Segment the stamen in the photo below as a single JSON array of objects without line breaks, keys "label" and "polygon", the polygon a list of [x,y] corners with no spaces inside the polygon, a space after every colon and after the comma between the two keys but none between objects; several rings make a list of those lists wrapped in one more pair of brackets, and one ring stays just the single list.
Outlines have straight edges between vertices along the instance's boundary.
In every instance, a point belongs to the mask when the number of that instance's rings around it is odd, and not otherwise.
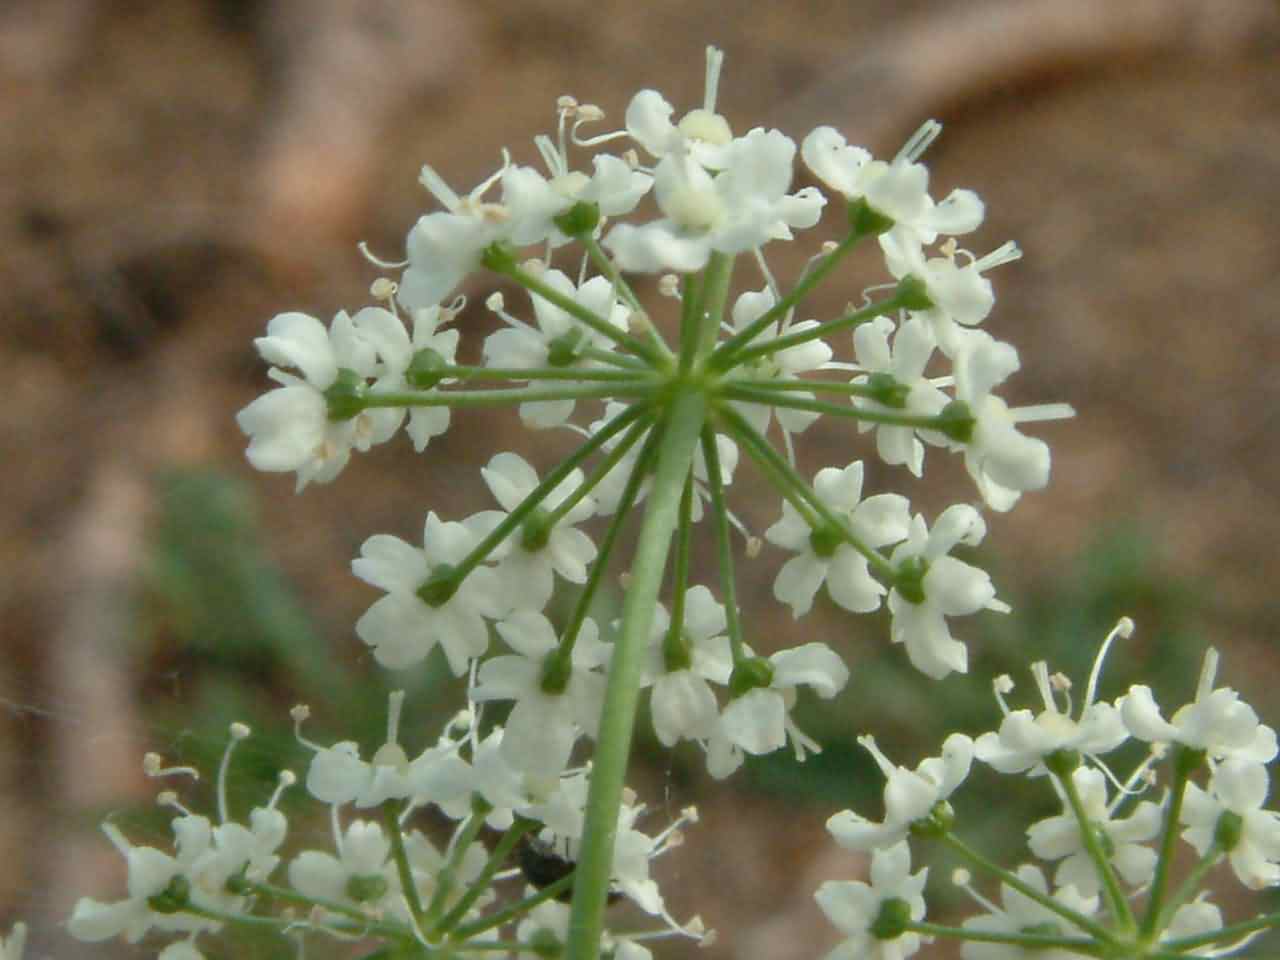
[{"label": "stamen", "polygon": [[1197,687],[1196,701],[1200,702],[1208,699],[1213,690],[1219,661],[1219,655],[1216,648],[1211,647],[1206,651]]},{"label": "stamen", "polygon": [[1015,687],[1014,680],[1007,674],[1002,674],[993,679],[993,692],[1001,712],[1003,716],[1008,716],[1011,712],[1005,699],[1006,695],[1012,692]]},{"label": "stamen", "polygon": [[221,823],[229,822],[227,798],[227,777],[232,753],[239,742],[249,737],[251,733],[250,728],[245,724],[238,722],[233,722],[229,729],[230,736],[219,766],[216,786],[218,815]]},{"label": "stamen", "polygon": [[1054,696],[1046,661],[1037,661],[1031,665],[1031,671],[1045,707],[1050,712],[1057,713],[1057,706]]},{"label": "stamen", "polygon": [[892,161],[896,164],[900,162],[915,163],[928,147],[937,137],[941,132],[942,126],[938,121],[931,119],[921,125],[907,141]]},{"label": "stamen", "polygon": [[1012,408],[1008,411],[1014,423],[1019,423],[1048,421],[1072,418],[1076,416],[1076,411],[1069,404],[1061,403],[1054,403]]},{"label": "stamen", "polygon": [[878,747],[874,736],[865,734],[856,738],[856,742],[870,753],[878,766],[887,778],[895,772],[897,768]]},{"label": "stamen", "polygon": [[455,212],[462,206],[462,200],[456,192],[452,190],[439,174],[429,165],[424,165],[421,169],[419,176],[419,183],[444,207],[451,212]]},{"label": "stamen", "polygon": [[296,784],[298,778],[291,770],[285,769],[279,772],[277,776],[277,786],[270,798],[266,808],[273,811],[276,807],[285,790]]},{"label": "stamen", "polygon": [[[766,284],[767,288],[774,297],[775,303],[780,297],[779,289],[775,277],[768,267],[760,247],[755,247],[752,251],[754,258]],[[818,258],[812,258],[806,265],[806,269]],[[788,319],[792,312],[788,311]]]},{"label": "stamen", "polygon": [[169,807],[176,810],[185,816],[193,816],[192,812],[180,802],[175,791],[163,791],[158,794],[156,799],[157,805]]},{"label": "stamen", "polygon": [[567,172],[567,161],[563,139],[563,115],[562,115],[559,150],[545,134],[540,134],[534,137],[535,145],[550,173],[553,178],[558,177]]},{"label": "stamen", "polygon": [[387,744],[394,744],[398,743],[398,729],[402,708],[405,698],[405,690],[393,690],[389,695],[387,734]]},{"label": "stamen", "polygon": [[370,286],[370,295],[376,300],[386,302],[392,313],[396,312],[394,300],[395,296],[398,291],[398,284],[387,278],[376,278]]},{"label": "stamen", "polygon": [[707,46],[706,51],[706,66],[704,100],[703,108],[710,113],[715,113],[719,81],[724,59],[723,51],[713,46]]},{"label": "stamen", "polygon": [[1002,245],[981,258],[973,261],[973,265],[982,273],[995,267],[1019,260],[1023,253],[1015,241],[1009,241]]},{"label": "stamen", "polygon": [[155,778],[173,775],[188,775],[194,780],[199,780],[199,773],[196,768],[189,766],[183,766],[163,767],[163,761],[160,755],[152,751],[143,756],[143,770],[148,777]]},{"label": "stamen", "polygon": [[112,844],[122,856],[127,858],[131,847],[128,841],[120,830],[112,823],[104,821],[101,825],[102,830]]},{"label": "stamen", "polygon": [[1132,636],[1135,626],[1133,621],[1128,617],[1122,617],[1105,639],[1093,664],[1086,689],[1084,705],[1085,709],[1093,703],[1102,666],[1107,654],[1116,638],[1122,638],[1127,639]]},{"label": "stamen", "polygon": [[294,737],[304,746],[313,751],[318,752],[325,749],[319,745],[308,740],[301,733],[302,724],[310,717],[310,707],[304,704],[300,704],[293,707],[290,711],[290,715],[294,722]]},{"label": "stamen", "polygon": [[367,261],[381,269],[401,269],[407,267],[409,263],[408,259],[401,261],[387,261],[373,254],[370,250],[366,241],[361,240],[357,245],[358,249]]},{"label": "stamen", "polygon": [[972,877],[968,870],[957,868],[952,874],[952,884],[965,891],[968,896],[983,909],[994,915],[1004,915],[1005,911],[997,906],[977,891],[972,885]]}]

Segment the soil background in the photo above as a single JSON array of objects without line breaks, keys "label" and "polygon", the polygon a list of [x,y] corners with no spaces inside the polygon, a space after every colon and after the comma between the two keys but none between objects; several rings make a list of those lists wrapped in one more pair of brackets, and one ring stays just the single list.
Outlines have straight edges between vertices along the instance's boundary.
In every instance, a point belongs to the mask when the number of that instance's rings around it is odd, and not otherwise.
[{"label": "soil background", "polygon": [[[531,137],[551,128],[558,94],[596,103],[617,123],[632,92],[651,85],[682,109],[701,102],[705,44],[727,51],[720,106],[737,128],[777,126],[798,140],[817,123],[832,123],[882,157],[930,115],[947,126],[928,156],[936,197],[964,185],[984,197],[989,218],[965,244],[980,253],[1015,238],[1026,257],[994,275],[998,301],[988,329],[1018,346],[1024,367],[1011,383],[1011,403],[1070,401],[1080,416],[1035,430],[1053,445],[1054,481],[1008,515],[989,518],[1007,600],[1070,565],[1098,531],[1136,522],[1155,539],[1160,567],[1196,594],[1200,632],[1226,653],[1224,676],[1276,723],[1280,501],[1280,6],[1260,0],[931,3],[927,0],[771,3],[382,0],[12,0],[0,6],[0,627],[0,920],[28,919],[34,957],[86,954],[57,926],[79,892],[119,896],[119,861],[80,813],[148,795],[137,766],[149,744],[141,670],[127,655],[131,602],[161,476],[175,467],[217,467],[240,477],[258,493],[268,549],[322,626],[333,657],[360,657],[351,626],[372,595],[349,576],[349,560],[374,531],[415,538],[428,506],[451,518],[468,509],[478,470],[495,449],[528,449],[502,420],[450,433],[417,459],[400,441],[354,461],[338,483],[293,495],[291,478],[252,474],[232,417],[268,385],[251,343],[274,313],[295,308],[324,317],[365,304],[374,271],[354,250],[358,239],[391,259],[429,199],[415,183],[424,161],[463,191],[494,169],[505,145],[519,162],[536,163]],[[730,788],[725,801],[702,800],[706,817],[668,894],[681,917],[695,907],[722,933],[715,956],[813,957],[835,942],[810,900],[816,883],[866,869],[824,843],[822,812],[793,816],[775,800]],[[837,430],[802,437],[804,469],[850,459]],[[773,521],[776,504],[744,477],[742,517],[757,533]],[[973,493],[944,465],[920,501],[928,510]],[[759,602],[747,607],[760,636],[791,629],[790,618]],[[747,569],[744,597],[768,596],[772,561]],[[808,306],[826,317],[859,290],[823,291]],[[466,325],[488,325],[476,288]],[[805,630],[834,629],[824,613]],[[859,288],[882,278],[863,268]]]}]

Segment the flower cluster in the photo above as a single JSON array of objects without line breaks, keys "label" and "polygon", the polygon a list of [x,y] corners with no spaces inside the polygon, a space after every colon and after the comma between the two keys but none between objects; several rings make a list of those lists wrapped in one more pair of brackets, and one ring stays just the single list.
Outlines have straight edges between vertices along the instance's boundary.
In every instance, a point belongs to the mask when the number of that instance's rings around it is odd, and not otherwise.
[{"label": "flower cluster", "polygon": [[[928,121],[890,161],[878,160],[825,125],[796,142],[778,129],[737,130],[716,108],[722,55],[709,49],[704,103],[682,114],[654,89],[635,94],[621,128],[588,135],[604,111],[566,96],[558,100],[556,132],[534,139],[542,168],[518,163],[504,150],[500,166],[464,195],[428,166],[419,179],[437,204],[409,229],[402,262],[368,259],[387,274],[371,284],[372,304],[325,322],[294,311],[275,316],[256,345],[277,385],[239,413],[250,463],[262,470],[296,474],[297,487],[335,480],[351,456],[405,433],[421,452],[467,407],[513,407],[524,426],[572,435],[578,447],[557,464],[532,463],[516,452],[496,452],[480,475],[495,503],[458,519],[427,512],[420,545],[384,533],[368,537],[351,569],[380,593],[355,628],[381,666],[415,669],[438,649],[473,703],[509,706],[505,723],[481,722],[476,707],[412,761],[396,740],[400,702],[393,697],[389,738],[367,762],[351,741],[314,749],[306,790],[333,812],[333,851],[306,851],[289,862],[287,896],[268,883],[284,828],[247,827],[179,817],[175,855],[131,847],[112,826],[107,832],[129,860],[130,900],[114,905],[81,903],[71,929],[89,940],[156,930],[196,937],[274,897],[313,905],[306,922],[292,927],[450,946],[497,926],[480,917],[491,884],[519,843],[534,843],[569,866],[547,889],[574,889],[573,953],[595,956],[609,893],[621,893],[680,933],[702,934],[672,920],[646,870],[667,843],[634,828],[641,809],[623,788],[627,752],[642,692],[662,744],[695,743],[713,777],[728,777],[746,758],[790,746],[799,758],[820,749],[790,715],[802,690],[833,698],[851,679],[840,653],[818,640],[757,654],[737,606],[734,564],[771,544],[784,551],[772,592],[797,618],[810,611],[820,590],[851,613],[889,609],[891,637],[920,671],[935,679],[967,670],[967,647],[950,633],[952,618],[1009,609],[965,552],[987,534],[981,506],[958,502],[930,521],[899,492],[865,493],[862,460],[824,466],[810,481],[796,468],[795,441],[823,415],[874,433],[876,456],[921,478],[927,447],[962,457],[984,507],[1002,512],[1049,480],[1050,450],[1020,425],[1072,416],[1065,404],[1011,407],[996,393],[1019,367],[1017,350],[980,328],[995,303],[988,271],[1021,255],[1012,242],[978,255],[957,244],[983,222],[982,201],[963,188],[935,201],[922,156],[942,127]],[[879,244],[887,272],[843,312],[813,316],[805,301],[864,241]],[[759,537],[733,515],[725,498],[742,460],[776,487],[780,518]],[[463,344],[458,325],[474,275],[523,288],[528,304],[494,293],[483,302],[501,325],[480,343]],[[831,206],[839,230],[788,284],[777,280],[764,251],[818,226]],[[911,874],[905,855],[891,847],[874,866],[914,917],[923,874]],[[431,805],[459,825],[444,854],[407,826],[410,812]],[[706,519],[718,566],[707,583],[695,582],[690,560],[695,528]],[[661,299],[679,303],[669,323],[644,308],[628,276],[656,273]],[[946,797],[971,749],[957,742],[942,767],[917,773]],[[616,622],[599,622],[601,583],[625,567],[625,601]],[[506,832],[487,859],[472,842],[482,823]],[[499,914],[532,923],[540,893]],[[797,156],[822,186],[794,187]],[[383,810],[382,820],[339,817],[344,808]],[[635,521],[634,552],[621,560],[622,534]],[[549,615],[557,590],[569,598],[563,618]],[[549,905],[538,909],[542,932],[557,926]],[[613,938],[618,954],[642,951],[633,939]],[[740,264],[758,278],[733,284]]]},{"label": "flower cluster", "polygon": [[[906,957],[932,937],[959,938],[965,960],[1000,960],[1022,956],[1216,956],[1239,948],[1275,924],[1275,917],[1261,917],[1228,926],[1199,883],[1211,869],[1225,860],[1240,883],[1255,890],[1280,884],[1280,813],[1263,809],[1269,789],[1268,764],[1277,756],[1277,736],[1231,688],[1214,688],[1218,655],[1207,654],[1195,700],[1164,720],[1149,688],[1138,685],[1112,703],[1095,700],[1101,654],[1077,714],[1072,716],[1069,681],[1038,662],[1032,669],[1044,708],[1009,710],[1003,698],[1013,685],[1006,677],[996,683],[1003,718],[998,729],[974,739],[959,733],[947,738],[940,757],[925,760],[914,771],[892,765],[869,736],[862,740],[886,775],[883,822],[874,822],[848,809],[830,818],[827,828],[841,847],[872,856],[870,882],[828,882],[817,893],[818,904],[846,938],[829,957]],[[958,836],[949,798],[968,777],[974,758],[1000,773],[1048,778],[1064,811],[1033,824],[1026,831],[1029,851],[1045,865],[1026,863],[1009,872],[976,855]],[[911,874],[910,841],[939,840],[1001,885],[1001,906],[991,902],[969,887],[969,871],[958,871],[958,879],[985,911],[957,928],[925,923],[924,870]],[[1149,754],[1123,783],[1101,758],[1132,739],[1151,744]],[[1179,834],[1199,858],[1189,877],[1173,892],[1170,888],[1171,869]],[[1169,759],[1170,778],[1158,799],[1137,799],[1152,794],[1162,759]],[[1106,643],[1132,633],[1132,623],[1123,620]]]},{"label": "flower cluster", "polygon": [[[283,770],[275,794],[241,824],[228,815],[226,782],[233,746],[250,735],[247,726],[234,724],[217,780],[219,824],[187,810],[170,790],[161,793],[161,802],[176,809],[173,852],[131,844],[113,823],[103,829],[126,861],[128,898],[110,904],[81,898],[67,924],[72,936],[88,942],[119,936],[134,944],[150,933],[179,937],[160,951],[163,960],[199,960],[198,938],[249,918],[264,922],[264,908],[277,904],[306,907],[305,915],[286,915],[270,921],[295,940],[311,934],[348,939],[375,935],[394,943],[459,947],[509,922],[513,901],[519,917],[568,890],[583,832],[587,768],[545,778],[525,773],[507,762],[501,727],[480,740],[474,704],[450,721],[440,739],[411,760],[397,738],[403,691],[391,694],[387,740],[365,761],[353,741],[323,747],[302,738],[301,726],[310,712],[302,705],[293,711],[299,740],[313,753],[304,784],[310,798],[331,809],[332,849],[301,849],[285,862],[279,854],[289,826],[277,803],[297,777]],[[621,807],[609,887],[664,923],[658,932],[701,938],[706,934],[696,917],[683,927],[670,916],[648,867],[652,860],[681,841],[680,826],[697,818],[692,808],[654,837],[640,830],[645,807],[631,799]],[[456,825],[443,850],[411,823],[413,813],[430,806]],[[535,842],[561,865],[552,877],[530,865],[524,846]],[[148,755],[144,768],[150,776],[197,775],[191,768],[163,768],[157,755]],[[502,832],[490,850],[478,837],[484,828]]]}]

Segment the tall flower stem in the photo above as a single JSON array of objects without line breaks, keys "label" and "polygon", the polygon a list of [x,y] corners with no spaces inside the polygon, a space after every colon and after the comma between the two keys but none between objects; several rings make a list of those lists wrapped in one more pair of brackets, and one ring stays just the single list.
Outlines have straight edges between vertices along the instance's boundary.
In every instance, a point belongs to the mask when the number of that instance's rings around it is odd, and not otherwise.
[{"label": "tall flower stem", "polygon": [[646,506],[623,610],[622,625],[611,659],[605,703],[591,775],[582,845],[577,865],[566,955],[572,960],[596,960],[608,895],[618,815],[637,708],[640,676],[670,547],[678,522],[680,501],[706,414],[705,392],[696,384],[676,384],[664,422],[657,429],[662,430],[653,488]]}]

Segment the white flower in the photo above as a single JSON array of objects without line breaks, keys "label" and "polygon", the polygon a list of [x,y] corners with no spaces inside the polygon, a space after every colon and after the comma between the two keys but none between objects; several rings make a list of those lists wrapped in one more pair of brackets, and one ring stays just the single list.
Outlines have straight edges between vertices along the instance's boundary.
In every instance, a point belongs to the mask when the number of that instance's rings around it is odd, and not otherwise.
[{"label": "white flower", "polygon": [[778,131],[757,128],[726,146],[725,167],[714,176],[685,149],[668,152],[655,169],[655,197],[666,218],[640,226],[619,223],[604,240],[622,270],[641,272],[675,271],[685,273],[703,269],[712,252],[741,253],[775,239],[791,239],[791,228],[808,228],[817,223],[825,200],[814,188],[807,188],[789,195],[795,149],[794,142]]},{"label": "white flower", "polygon": [[[380,374],[369,393],[406,391],[413,388],[405,376],[416,356],[427,350],[437,363],[454,365],[459,335],[456,329],[440,330],[441,326],[453,318],[453,311],[434,306],[415,310],[413,314],[413,330],[411,338],[399,317],[387,309],[374,307],[365,308],[356,314],[354,323],[363,336],[375,347],[382,362]],[[445,405],[433,406],[413,406],[408,411],[408,424],[406,428],[417,452],[423,452],[431,438],[444,434],[450,423],[450,408]],[[386,408],[366,411],[386,417],[393,432],[405,416],[404,408]]]},{"label": "white flower", "polygon": [[651,155],[659,159],[678,149],[687,149],[698,162],[709,169],[721,169],[725,164],[725,149],[733,138],[730,126],[723,116],[715,112],[720,75],[723,65],[723,51],[709,45],[706,49],[706,63],[703,106],[687,112],[678,125],[670,122],[675,108],[655,90],[642,90],[632,98],[625,115],[626,132]]},{"label": "white flower", "polygon": [[173,881],[184,873],[185,866],[207,847],[208,821],[202,817],[179,817],[173,821],[178,853],[175,857],[154,848],[132,845],[113,824],[103,823],[102,830],[126,860],[128,898],[109,904],[85,897],[77,902],[67,924],[68,931],[77,939],[90,942],[102,941],[118,935],[135,944],[151,929],[173,932],[193,933],[221,928],[219,922],[186,913],[163,913],[153,910],[149,901],[167,891]]},{"label": "white flower", "polygon": [[653,177],[634,169],[621,158],[606,154],[596,155],[593,159],[594,173],[589,177],[583,172],[570,170],[563,146],[557,148],[546,135],[540,135],[534,140],[551,174],[549,181],[531,167],[515,166],[507,168],[502,177],[503,205],[508,210],[513,226],[510,240],[520,246],[548,241],[555,247],[569,240],[556,226],[553,220],[579,202],[596,203],[602,216],[611,217],[631,213],[652,185]]},{"label": "white flower", "polygon": [[670,637],[670,613],[660,604],[655,611],[649,653],[642,684],[651,685],[650,710],[655,732],[660,742],[669,747],[682,739],[704,740],[712,735],[719,716],[719,708],[712,684],[723,686],[729,682],[732,670],[732,658],[728,639],[724,634],[727,621],[725,609],[705,586],[698,585],[686,590],[683,625],[678,637]]},{"label": "white flower", "polygon": [[[940,515],[931,532],[920,514],[913,518],[907,540],[894,550],[890,560],[899,571],[900,580],[889,593],[888,605],[893,617],[891,629],[892,642],[904,644],[911,663],[928,676],[938,679],[953,671],[967,672],[967,648],[951,636],[945,617],[969,615],[983,609],[1007,612],[1009,607],[997,600],[988,573],[947,555],[957,544],[976,545],[985,536],[986,528],[981,516],[970,505],[951,506]],[[924,574],[908,587],[900,578],[909,565]]]},{"label": "white flower", "polygon": [[463,523],[441,521],[430,511],[424,526],[424,548],[416,548],[392,535],[375,535],[364,541],[360,557],[352,562],[353,573],[364,581],[388,592],[357,621],[356,631],[382,665],[396,670],[420,662],[437,644],[442,647],[455,676],[465,674],[470,660],[483,654],[488,644],[488,631],[483,617],[499,618],[509,609],[494,571],[483,566],[473,569],[444,602],[429,603],[420,595],[424,587],[430,589],[433,575],[445,574],[467,556],[480,538]]},{"label": "white flower", "polygon": [[[753,381],[792,380],[802,373],[818,369],[831,360],[833,352],[826,342],[819,338],[804,343],[800,343],[751,360],[735,368],[735,375],[741,375],[748,385]],[[765,434],[775,412],[781,429],[788,434],[802,432],[821,416],[814,412],[749,402],[733,402],[734,406],[758,433]],[[732,309],[732,329],[737,334],[775,306],[776,298],[769,288],[758,291],[747,291],[738,297]],[[787,321],[780,329],[778,321],[770,323],[748,343],[752,347],[764,345],[782,336],[805,331],[819,325],[815,319],[792,324]],[[813,399],[812,393],[802,391],[787,394],[795,399]]]},{"label": "white flower", "polygon": [[943,745],[941,755],[923,760],[914,771],[892,764],[879,749],[872,736],[859,737],[858,742],[872,754],[887,779],[884,791],[884,822],[877,824],[850,810],[841,811],[827,820],[827,828],[841,846],[850,850],[864,852],[893,846],[906,838],[912,824],[927,817],[956,790],[968,775],[973,755],[973,741],[966,735],[957,733],[949,736]]},{"label": "white flower", "polygon": [[453,291],[465,276],[479,266],[482,252],[493,243],[510,235],[511,212],[502,204],[482,201],[483,196],[502,176],[507,165],[504,161],[504,167],[481,183],[465,198],[458,196],[430,166],[423,166],[419,181],[446,209],[423,215],[410,230],[406,242],[408,265],[399,283],[398,300],[409,312],[438,305]]},{"label": "white flower", "polygon": [[1044,759],[1056,751],[1076,751],[1088,757],[1095,757],[1115,749],[1129,738],[1116,707],[1107,703],[1093,701],[1092,682],[1081,707],[1079,719],[1075,719],[1059,707],[1054,689],[1065,691],[1069,685],[1064,677],[1050,677],[1046,663],[1038,660],[1031,668],[1045,709],[1037,715],[1026,709],[1009,712],[1001,697],[1000,703],[1004,716],[998,731],[985,733],[976,741],[976,756],[1001,773],[1017,773],[1029,771],[1033,777],[1045,773]]},{"label": "white flower", "polygon": [[[891,378],[895,388],[904,391],[903,407],[889,406],[868,398],[856,397],[853,402],[856,407],[877,413],[917,417],[936,416],[950,400],[939,387],[949,381],[927,379],[924,373],[935,347],[934,337],[924,322],[914,317],[903,323],[895,335],[891,349],[888,336],[894,331],[893,321],[886,317],[879,317],[860,325],[853,334],[856,363],[867,372],[854,378],[852,383],[868,385],[876,374],[878,379]],[[877,450],[884,463],[905,465],[917,477],[922,476],[924,447],[918,436],[935,445],[948,445],[949,441],[939,433],[908,426],[863,422],[859,424],[859,432],[876,431]]]},{"label": "white flower", "polygon": [[556,777],[566,768],[574,744],[582,733],[595,737],[604,695],[605,679],[600,669],[606,664],[611,648],[599,640],[595,621],[585,619],[563,671],[563,687],[551,693],[545,688],[549,657],[559,656],[560,645],[554,626],[539,612],[519,609],[507,619],[497,624],[498,631],[516,654],[494,657],[481,664],[471,696],[476,701],[515,700],[507,721],[501,747],[505,760],[517,769],[540,776]]},{"label": "white flower", "polygon": [[288,872],[290,885],[299,892],[311,898],[351,905],[375,915],[392,889],[395,866],[390,860],[391,842],[377,821],[353,820],[336,842],[338,856],[315,850],[302,851],[290,864]]},{"label": "white flower", "polygon": [[928,868],[910,874],[910,852],[906,841],[889,848],[875,851],[872,856],[869,882],[829,881],[821,884],[814,898],[830,922],[846,935],[846,939],[826,955],[828,960],[900,960],[915,953],[924,940],[918,933],[897,931],[895,936],[883,937],[875,928],[883,913],[900,903],[905,904],[910,921],[920,923],[925,917],[924,889]]},{"label": "white flower", "polygon": [[[834,602],[851,612],[870,612],[878,609],[886,588],[870,574],[866,555],[844,539],[837,530],[813,529],[789,501],[782,502],[783,517],[764,534],[770,543],[799,552],[782,566],[774,584],[774,598],[791,606],[795,619],[807,613],[819,588],[825,583]],[[825,467],[815,476],[814,491],[866,549],[875,549],[906,539],[910,528],[909,502],[899,494],[879,494],[862,501],[863,463],[856,461],[841,469]]]},{"label": "white flower", "polygon": [[1137,684],[1117,703],[1123,719],[1131,734],[1140,740],[1159,743],[1179,743],[1196,750],[1205,750],[1214,761],[1232,755],[1255,763],[1268,764],[1277,754],[1277,738],[1273,729],[1260,723],[1254,710],[1239,698],[1238,693],[1229,687],[1214,688],[1219,658],[1217,651],[1211,647],[1206,653],[1198,683],[1195,700],[1179,709],[1170,722],[1164,720],[1149,687]]},{"label": "white flower", "polygon": [[983,331],[967,331],[955,358],[956,400],[965,404],[975,421],[970,439],[964,446],[965,463],[986,503],[994,509],[1003,512],[1012,508],[1022,492],[1041,489],[1049,482],[1050,449],[1043,441],[1023,435],[1017,429],[1018,423],[1073,417],[1075,412],[1066,404],[1046,404],[1013,409],[990,392],[1020,368],[1017,351],[1011,345],[995,340]]},{"label": "white flower", "polygon": [[840,657],[824,644],[813,642],[773,654],[768,659],[770,678],[767,686],[755,686],[731,700],[722,711],[718,725],[706,744],[709,773],[717,779],[724,779],[742,764],[744,752],[760,756],[784,746],[788,739],[792,740],[797,760],[803,760],[807,752],[820,752],[820,746],[801,732],[789,715],[796,702],[799,686],[808,685],[824,699],[830,699],[845,686],[849,678],[849,670]]},{"label": "white flower", "polygon": [[1229,757],[1214,767],[1209,791],[1204,791],[1191,782],[1187,785],[1181,821],[1186,827],[1182,836],[1203,857],[1218,837],[1219,823],[1224,814],[1234,814],[1240,821],[1238,838],[1227,854],[1232,868],[1240,882],[1252,890],[1280,884],[1280,813],[1262,809],[1269,791],[1269,777],[1265,766],[1242,758]]},{"label": "white flower", "polygon": [[352,741],[343,741],[324,749],[297,736],[301,743],[314,751],[306,781],[307,792],[322,802],[337,805],[352,803],[361,808],[378,806],[388,800],[422,796],[438,804],[445,804],[469,794],[468,783],[470,770],[450,743],[429,748],[411,762],[398,741],[399,718],[404,698],[404,690],[391,692],[389,700],[387,739],[368,762],[361,760],[358,745]]},{"label": "white flower", "polygon": [[[396,417],[396,411],[366,411],[342,422],[330,420],[326,392],[344,375],[360,385],[374,372],[375,348],[362,337],[345,311],[337,314],[328,331],[320,321],[300,312],[278,314],[268,324],[268,336],[254,340],[261,356],[273,365],[267,375],[282,385],[255,400],[236,415],[239,427],[251,439],[245,454],[254,468],[269,472],[297,472],[297,491],[311,482],[328,482],[335,478],[346,463],[353,447],[363,450],[390,437],[385,425]],[[298,369],[302,378],[286,372],[282,368]]]},{"label": "white flower", "polygon": [[954,357],[961,341],[957,325],[969,327],[980,324],[992,310],[995,299],[990,281],[982,274],[986,271],[1021,258],[1021,252],[1015,243],[1008,242],[982,258],[975,258],[966,251],[959,251],[967,260],[957,264],[957,251],[953,240],[943,246],[943,256],[927,258],[916,234],[891,230],[878,236],[889,270],[898,280],[912,274],[924,283],[933,308],[912,314],[929,322],[943,353]]},{"label": "white flower", "polygon": [[[551,529],[542,529],[539,524],[581,486],[584,474],[576,468],[546,496],[521,528],[506,541],[494,555],[500,559],[495,572],[508,605],[514,609],[542,610],[552,597],[555,573],[571,583],[582,584],[587,581],[587,567],[596,557],[596,546],[589,536],[573,526],[588,519],[595,513],[596,504],[592,496],[583,496]],[[526,461],[515,453],[498,453],[481,472],[484,481],[505,511],[486,511],[473,518],[484,524],[496,526],[529,497],[539,483],[538,475]]]},{"label": "white flower", "polygon": [[874,160],[864,148],[848,146],[844,137],[831,126],[818,127],[807,136],[802,145],[802,158],[811,171],[829,187],[851,200],[862,198],[876,211],[895,220],[895,230],[913,235],[925,243],[932,243],[939,234],[955,235],[971,232],[983,221],[983,204],[971,190],[955,190],[937,205],[928,194],[929,171],[917,159],[942,129],[940,124],[930,119],[913,135],[890,163]]},{"label": "white flower", "polygon": [[[612,350],[613,342],[602,334],[587,327],[562,308],[535,294],[531,297],[537,326],[533,327],[499,309],[498,314],[509,326],[486,337],[483,349],[484,362],[490,367],[523,369],[568,368],[593,368],[600,364],[583,354],[586,349]],[[543,283],[621,331],[625,331],[630,310],[617,299],[615,288],[604,276],[594,277],[577,286],[560,270],[546,270],[540,277]],[[519,405],[520,416],[525,425],[538,429],[562,425],[573,412],[575,400],[528,401]]]},{"label": "white flower", "polygon": [[478,795],[489,805],[484,821],[494,830],[506,830],[514,821],[514,810],[524,805],[528,799],[524,786],[524,775],[506,760],[501,750],[504,728],[497,725],[482,741],[473,742],[469,768],[465,778],[465,789],[451,798],[429,797],[451,819],[462,821],[474,812],[473,796]]},{"label": "white flower", "polygon": [[[1106,837],[1104,845],[1113,868],[1130,885],[1137,886],[1151,881],[1157,858],[1154,850],[1142,845],[1158,836],[1163,824],[1163,814],[1160,806],[1149,801],[1141,801],[1128,817],[1113,818],[1107,794],[1107,782],[1103,772],[1094,768],[1080,767],[1071,775],[1088,820],[1088,828]],[[1060,887],[1071,885],[1084,895],[1091,896],[1100,891],[1100,881],[1096,866],[1084,844],[1080,823],[1068,807],[1062,814],[1039,821],[1027,829],[1029,849],[1038,857],[1047,861],[1061,860],[1054,876],[1054,884]]]},{"label": "white flower", "polygon": [[[989,905],[991,912],[965,921],[963,927],[976,933],[1014,935],[1030,932],[1044,936],[1079,937],[1083,940],[1091,939],[1070,925],[1056,912],[1004,882],[1001,886],[1002,909]],[[1082,954],[1065,948],[1049,947],[1028,948],[1015,944],[990,943],[967,941],[961,944],[960,954],[963,960],[1075,960]],[[1042,872],[1034,865],[1024,864],[1015,873],[1024,884],[1059,903],[1066,909],[1089,918],[1097,912],[1099,902],[1097,896],[1084,896],[1072,886],[1062,887],[1051,894]]]}]

